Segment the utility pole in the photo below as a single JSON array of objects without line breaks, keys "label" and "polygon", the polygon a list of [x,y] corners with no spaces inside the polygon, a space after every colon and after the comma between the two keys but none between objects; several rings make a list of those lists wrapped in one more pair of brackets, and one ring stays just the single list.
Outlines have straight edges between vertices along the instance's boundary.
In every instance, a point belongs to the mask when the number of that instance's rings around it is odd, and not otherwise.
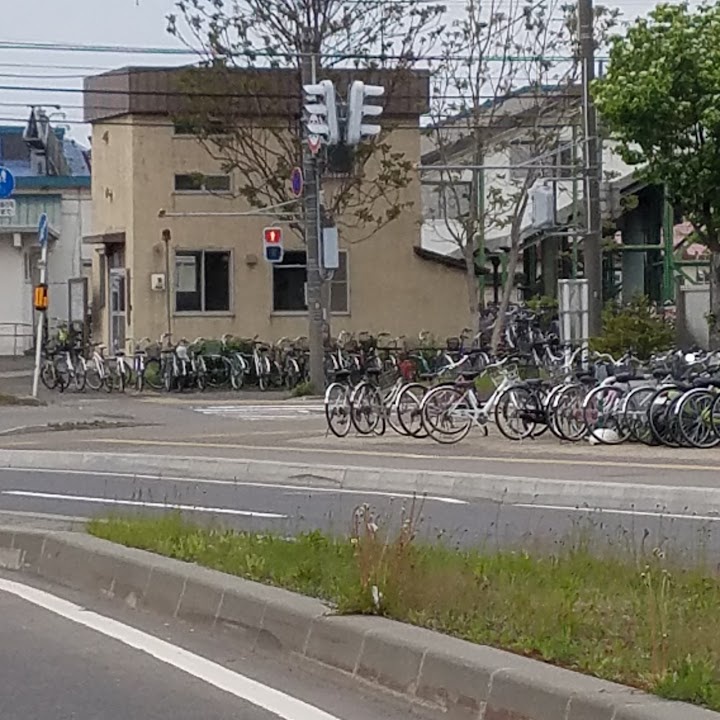
[{"label": "utility pole", "polygon": [[[479,116],[476,108],[474,115],[474,162],[471,198],[471,224],[472,240],[474,244],[474,258],[475,268],[480,272],[477,279],[479,297],[474,320],[479,321],[479,310],[485,310],[485,268],[486,264],[485,241],[485,187],[483,166],[484,162],[484,149]],[[476,326],[475,331],[480,329]]]},{"label": "utility pole", "polygon": [[578,19],[582,73],[584,135],[585,192],[587,228],[583,245],[585,276],[588,282],[589,324],[589,332],[592,337],[601,334],[602,290],[602,241],[600,183],[601,164],[598,149],[597,116],[590,90],[590,86],[595,74],[593,19],[593,0],[578,0]]},{"label": "utility pole", "polygon": [[43,212],[40,217],[38,225],[38,241],[41,247],[41,254],[39,262],[40,274],[40,283],[39,288],[44,288],[44,297],[43,302],[38,302],[38,289],[36,289],[35,305],[37,312],[37,328],[35,352],[35,365],[33,377],[32,396],[37,399],[38,394],[42,360],[43,342],[48,305],[47,298],[48,239],[49,223],[47,215]]},{"label": "utility pole", "polygon": [[[320,177],[317,157],[312,153],[307,141],[308,130],[307,125],[303,123],[302,139],[303,172],[305,181],[303,194],[304,216],[304,233],[306,246],[307,270],[308,337],[309,347],[310,381],[317,393],[325,392],[323,326],[322,279],[319,260],[320,204]],[[314,37],[308,33],[304,39],[301,66],[303,85],[316,84],[318,55]]]}]

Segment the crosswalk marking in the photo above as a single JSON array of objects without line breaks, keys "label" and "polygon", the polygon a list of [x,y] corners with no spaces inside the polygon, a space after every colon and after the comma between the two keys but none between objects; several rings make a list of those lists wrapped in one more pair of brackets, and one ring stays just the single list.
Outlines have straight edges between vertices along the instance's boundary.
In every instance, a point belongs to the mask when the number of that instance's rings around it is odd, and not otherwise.
[{"label": "crosswalk marking", "polygon": [[316,417],[324,412],[324,406],[319,404],[290,405],[286,404],[268,405],[228,404],[224,405],[203,406],[192,408],[196,412],[208,416],[232,417],[237,419],[254,421],[269,420],[290,420]]}]

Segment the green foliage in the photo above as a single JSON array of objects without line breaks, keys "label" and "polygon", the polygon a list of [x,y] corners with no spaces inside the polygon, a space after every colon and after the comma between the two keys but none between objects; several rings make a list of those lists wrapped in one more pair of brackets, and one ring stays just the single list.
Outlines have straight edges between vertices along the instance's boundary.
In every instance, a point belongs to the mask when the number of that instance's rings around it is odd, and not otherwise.
[{"label": "green foliage", "polygon": [[657,312],[646,296],[638,296],[629,303],[622,305],[610,302],[603,311],[603,336],[591,340],[591,350],[607,353],[618,359],[626,352],[632,350],[640,359],[647,359],[654,353],[664,351],[672,347],[675,336],[674,326]]},{"label": "green foliage", "polygon": [[529,299],[526,304],[529,309],[538,314],[541,328],[545,331],[549,330],[552,322],[557,316],[559,304],[556,298],[548,296],[538,296]]},{"label": "green foliage", "polygon": [[614,40],[605,77],[595,83],[593,91],[603,122],[620,143],[619,149],[624,160],[630,164],[644,166],[639,172],[650,181],[667,184],[674,202],[692,223],[703,241],[715,252],[720,252],[720,106],[720,4],[706,4],[691,12],[687,3],[658,5],[647,17],[636,20],[625,35]]},{"label": "green foliage", "polygon": [[310,381],[303,381],[294,388],[291,393],[293,397],[303,397],[312,396],[316,394],[315,389],[313,385]]},{"label": "green foliage", "polygon": [[714,573],[674,566],[657,550],[649,556],[591,555],[588,540],[568,541],[552,556],[535,555],[522,551],[492,552],[416,543],[418,507],[400,522],[397,534],[386,533],[369,517],[356,524],[350,538],[335,538],[316,531],[291,538],[195,526],[174,512],[162,517],[118,517],[90,522],[89,532],[106,539],[324,599],[334,604],[340,612],[378,614],[460,637],[473,642],[491,645],[618,682],[623,682],[672,699],[694,702],[720,711],[720,635],[715,630],[720,619],[720,583]]}]

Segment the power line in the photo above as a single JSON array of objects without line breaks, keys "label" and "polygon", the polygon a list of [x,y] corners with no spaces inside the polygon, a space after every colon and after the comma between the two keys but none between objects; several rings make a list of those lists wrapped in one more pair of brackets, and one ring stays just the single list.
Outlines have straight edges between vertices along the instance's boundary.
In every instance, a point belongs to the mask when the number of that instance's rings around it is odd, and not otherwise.
[{"label": "power line", "polygon": [[[580,124],[569,118],[564,122],[534,123],[530,125],[519,125],[512,127],[499,127],[491,123],[483,124],[474,124],[470,123],[456,126],[453,129],[465,132],[478,128],[487,129],[497,129],[504,132],[523,129],[559,129],[572,127],[573,124]],[[156,129],[173,127],[173,122],[151,122],[139,120],[132,121],[109,119],[101,121],[102,127],[129,127],[152,128]],[[432,126],[422,126],[419,122],[416,124],[390,123],[386,126],[388,130],[415,130],[432,134]],[[293,119],[289,118],[287,122],[270,123],[265,121],[251,130],[289,130],[292,126]],[[57,121],[56,126],[69,125],[76,126],[90,125],[93,124],[79,118],[64,118]],[[23,127],[27,122],[27,117],[0,117],[0,122],[16,124]],[[192,138],[197,136],[192,134],[178,133],[178,137]]]},{"label": "power line", "polygon": [[[51,52],[80,52],[117,54],[192,57],[197,58],[202,54],[196,50],[182,48],[76,44],[53,42],[24,42],[0,41],[0,50],[21,50]],[[416,55],[409,53],[405,55],[353,53],[322,53],[322,57],[335,60],[399,60],[404,61],[413,60],[418,62],[425,61],[464,61],[476,59],[475,55],[446,56],[442,54],[436,55]],[[483,62],[495,62],[543,60],[549,62],[567,62],[575,59],[573,55],[544,55],[522,54],[510,56],[504,54],[482,57]],[[291,50],[286,52],[259,50],[243,50],[232,53],[233,57],[264,58],[288,57],[300,59],[304,56],[302,52]],[[525,18],[515,18],[513,24]],[[598,56],[598,60],[609,59],[606,57]]]},{"label": "power line", "polygon": [[[217,100],[248,99],[275,100],[302,100],[302,94],[260,92],[240,93],[223,93],[175,91],[156,91],[97,89],[87,90],[83,88],[23,86],[13,85],[0,85],[0,91],[35,92],[109,96],[136,97],[163,97],[204,98]],[[556,92],[550,91],[521,94],[516,90],[503,95],[488,94],[474,96],[476,100],[495,100],[499,102],[514,99],[535,99],[539,98],[560,99],[580,98],[577,92]],[[467,95],[431,94],[431,100],[471,100]],[[389,95],[391,100],[423,100],[420,94],[403,94],[394,92]],[[118,110],[117,106],[93,106],[99,109]]]}]

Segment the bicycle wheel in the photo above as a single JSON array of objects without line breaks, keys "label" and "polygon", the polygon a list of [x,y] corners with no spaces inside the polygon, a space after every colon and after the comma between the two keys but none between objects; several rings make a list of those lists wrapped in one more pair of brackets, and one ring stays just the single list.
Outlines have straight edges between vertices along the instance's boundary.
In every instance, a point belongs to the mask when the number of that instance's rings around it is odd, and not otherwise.
[{"label": "bicycle wheel", "polygon": [[324,400],[325,415],[329,430],[337,437],[344,437],[348,434],[351,424],[351,411],[349,399],[349,388],[345,385],[338,383],[332,383],[327,389]]},{"label": "bicycle wheel", "polygon": [[438,386],[427,393],[422,400],[421,409],[423,426],[428,435],[437,442],[445,444],[452,444],[458,442],[467,436],[473,423],[473,413],[466,396],[468,391],[453,385]]},{"label": "bicycle wheel", "polygon": [[629,430],[623,426],[621,409],[624,392],[622,388],[615,385],[595,387],[586,397],[583,403],[583,417],[589,436],[597,443],[609,445],[621,444],[629,438]]},{"label": "bicycle wheel", "polygon": [[637,387],[630,391],[623,402],[622,413],[622,422],[630,434],[630,438],[647,445],[657,445],[656,441],[649,423],[648,413],[657,388],[652,386]]},{"label": "bicycle wheel", "polygon": [[285,365],[283,376],[284,385],[288,391],[292,391],[300,383],[300,372],[298,364],[294,359],[290,359]]},{"label": "bicycle wheel", "polygon": [[517,441],[531,436],[535,430],[539,418],[543,412],[538,396],[531,388],[521,385],[516,385],[507,388],[500,396],[495,407],[494,419],[497,427],[506,438]]},{"label": "bicycle wheel", "polygon": [[581,384],[572,384],[566,386],[553,397],[552,405],[549,410],[549,425],[552,432],[561,440],[575,442],[583,438],[586,432],[586,427],[583,417],[583,403],[587,393],[587,387]]},{"label": "bicycle wheel", "polygon": [[49,390],[54,390],[58,384],[58,379],[56,369],[52,360],[46,359],[43,363],[40,373],[40,379],[44,386]]},{"label": "bicycle wheel", "polygon": [[703,449],[715,447],[720,443],[720,438],[715,431],[712,414],[712,410],[716,394],[706,389],[697,389],[684,394],[678,402],[675,409],[679,430],[683,438],[690,446]]},{"label": "bicycle wheel", "polygon": [[426,438],[428,434],[422,422],[422,401],[427,391],[426,387],[418,383],[411,383],[402,388],[396,401],[396,411],[399,423],[406,435],[416,438]]},{"label": "bicycle wheel", "polygon": [[156,391],[160,391],[164,388],[162,367],[160,359],[156,357],[146,359],[145,366],[143,375],[144,381],[150,388]]},{"label": "bicycle wheel", "polygon": [[720,393],[716,395],[716,396],[711,409],[711,420],[714,432],[720,439]]},{"label": "bicycle wheel", "polygon": [[92,391],[99,391],[103,386],[103,375],[97,361],[93,360],[88,363],[86,370],[86,384]]},{"label": "bicycle wheel", "polygon": [[682,391],[676,387],[666,385],[656,390],[654,396],[649,400],[648,418],[650,429],[657,443],[670,447],[679,447],[680,445],[675,435],[679,430],[670,409],[674,401],[681,397]]},{"label": "bicycle wheel", "polygon": [[54,363],[58,385],[60,388],[61,392],[70,386],[72,379],[72,375],[67,360],[64,356],[57,356]]},{"label": "bicycle wheel", "polygon": [[175,383],[173,364],[171,360],[167,360],[163,362],[162,371],[162,377],[163,389],[167,392],[171,392]]},{"label": "bicycle wheel", "polygon": [[379,424],[384,413],[383,401],[377,388],[367,381],[363,381],[354,388],[350,396],[351,418],[352,423],[358,433],[364,435],[369,435],[374,432]]},{"label": "bicycle wheel", "polygon": [[82,361],[78,361],[72,375],[73,387],[78,392],[83,392],[86,386],[87,378],[86,368],[82,363]]}]

